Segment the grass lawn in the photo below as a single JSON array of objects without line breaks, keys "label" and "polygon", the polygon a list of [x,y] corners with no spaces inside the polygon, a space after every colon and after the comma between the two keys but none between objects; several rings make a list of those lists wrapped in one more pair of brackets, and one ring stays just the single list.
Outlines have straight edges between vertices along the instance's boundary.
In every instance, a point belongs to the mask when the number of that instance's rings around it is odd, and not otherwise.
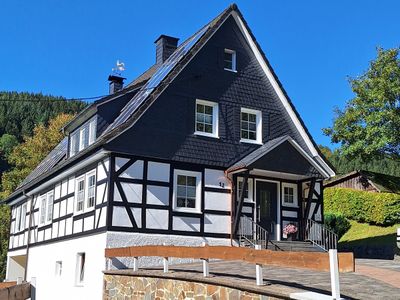
[{"label": "grass lawn", "polygon": [[371,225],[364,223],[359,223],[355,221],[350,221],[351,227],[342,237],[339,241],[339,248],[350,248],[359,246],[363,246],[384,247],[386,246],[396,250],[397,254],[399,252],[396,245],[396,231],[400,226],[400,224],[384,227]]}]

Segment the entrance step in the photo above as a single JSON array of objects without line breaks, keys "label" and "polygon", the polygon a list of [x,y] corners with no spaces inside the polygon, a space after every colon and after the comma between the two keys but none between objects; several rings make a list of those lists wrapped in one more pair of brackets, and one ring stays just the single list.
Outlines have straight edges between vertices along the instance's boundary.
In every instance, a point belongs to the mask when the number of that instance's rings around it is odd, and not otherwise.
[{"label": "entrance step", "polygon": [[[314,245],[310,242],[302,241],[272,241],[269,245],[268,249],[272,250],[283,251],[289,251],[308,252],[324,252],[322,249]],[[275,245],[276,247],[273,246]]]}]

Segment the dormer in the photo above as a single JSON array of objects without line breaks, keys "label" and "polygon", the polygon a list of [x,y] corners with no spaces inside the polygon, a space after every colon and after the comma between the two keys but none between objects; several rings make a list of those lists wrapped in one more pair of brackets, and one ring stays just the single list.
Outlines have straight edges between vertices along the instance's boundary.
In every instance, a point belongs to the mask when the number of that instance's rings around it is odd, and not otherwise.
[{"label": "dormer", "polygon": [[95,115],[82,124],[69,134],[69,158],[75,155],[79,152],[83,150],[95,142],[97,133],[97,116]]}]

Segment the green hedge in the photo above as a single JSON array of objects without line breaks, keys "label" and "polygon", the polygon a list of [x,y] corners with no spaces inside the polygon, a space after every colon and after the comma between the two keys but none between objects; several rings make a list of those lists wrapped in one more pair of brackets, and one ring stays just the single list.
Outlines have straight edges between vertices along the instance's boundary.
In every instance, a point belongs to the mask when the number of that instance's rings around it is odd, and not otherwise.
[{"label": "green hedge", "polygon": [[327,227],[338,235],[338,239],[339,239],[350,229],[351,225],[349,221],[341,214],[335,213],[328,213],[324,214],[324,223]]},{"label": "green hedge", "polygon": [[380,225],[390,225],[400,222],[400,195],[389,193],[381,193],[367,192],[344,188],[326,188],[324,191],[324,213],[338,213],[343,215],[347,218],[361,222]]}]

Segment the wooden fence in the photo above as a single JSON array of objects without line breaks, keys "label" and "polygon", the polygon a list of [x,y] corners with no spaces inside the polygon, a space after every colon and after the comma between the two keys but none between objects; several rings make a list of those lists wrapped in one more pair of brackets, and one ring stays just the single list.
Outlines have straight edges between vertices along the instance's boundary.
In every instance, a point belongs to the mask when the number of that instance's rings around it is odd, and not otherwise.
[{"label": "wooden fence", "polygon": [[[239,247],[221,246],[188,247],[184,246],[169,246],[154,245],[150,246],[138,246],[119,248],[109,248],[105,249],[105,258],[120,257],[165,257],[199,259],[207,260],[211,259],[232,260],[241,261],[254,264],[280,266],[280,267],[301,268],[323,271],[330,271],[330,265],[329,254],[321,252],[286,252],[266,250],[258,250],[250,248]],[[354,262],[354,257],[353,253],[338,253],[338,266],[340,272],[354,272],[355,267]]]}]

